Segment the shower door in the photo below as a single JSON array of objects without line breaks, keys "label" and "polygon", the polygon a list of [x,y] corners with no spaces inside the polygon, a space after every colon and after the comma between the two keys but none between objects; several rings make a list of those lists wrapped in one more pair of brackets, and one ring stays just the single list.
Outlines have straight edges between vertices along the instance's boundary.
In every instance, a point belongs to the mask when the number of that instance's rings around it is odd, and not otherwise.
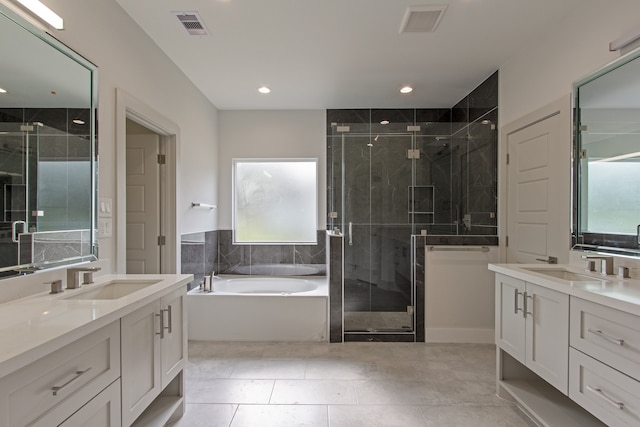
[{"label": "shower door", "polygon": [[33,226],[30,210],[35,204],[34,196],[28,191],[30,183],[34,183],[36,163],[39,125],[27,125],[19,123],[0,123],[0,149],[2,153],[0,164],[1,215],[0,222],[0,271],[8,267],[13,268],[17,265],[25,265],[31,262],[30,256],[21,257],[19,243],[20,235],[28,232]]},{"label": "shower door", "polygon": [[[344,332],[369,334],[373,333],[414,334],[413,306],[415,297],[412,276],[412,259],[411,236],[414,232],[412,200],[414,188],[414,175],[415,161],[407,157],[414,144],[412,134],[386,134],[376,135],[343,132],[335,137],[332,144],[334,152],[334,166],[336,157],[341,159],[340,165],[335,166],[340,172],[340,200],[335,200],[335,204],[341,207],[338,211],[338,223],[345,237],[344,266]],[[334,170],[334,184],[338,184],[336,179]]]}]

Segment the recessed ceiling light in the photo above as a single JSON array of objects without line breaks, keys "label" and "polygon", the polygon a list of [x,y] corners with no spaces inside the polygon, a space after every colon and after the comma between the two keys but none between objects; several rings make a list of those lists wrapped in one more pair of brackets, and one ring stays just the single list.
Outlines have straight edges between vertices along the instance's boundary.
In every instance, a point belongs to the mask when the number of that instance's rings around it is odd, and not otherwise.
[{"label": "recessed ceiling light", "polygon": [[0,93],[6,93],[8,92],[4,89],[0,87]]},{"label": "recessed ceiling light", "polygon": [[265,86],[262,86],[258,88],[258,91],[263,94],[267,94],[271,92],[271,89]]},{"label": "recessed ceiling light", "polygon": [[413,88],[409,86],[405,86],[400,89],[400,92],[404,94],[409,93],[413,91]]},{"label": "recessed ceiling light", "polygon": [[380,122],[381,125],[386,125],[390,123],[389,120],[383,120],[381,121]]}]

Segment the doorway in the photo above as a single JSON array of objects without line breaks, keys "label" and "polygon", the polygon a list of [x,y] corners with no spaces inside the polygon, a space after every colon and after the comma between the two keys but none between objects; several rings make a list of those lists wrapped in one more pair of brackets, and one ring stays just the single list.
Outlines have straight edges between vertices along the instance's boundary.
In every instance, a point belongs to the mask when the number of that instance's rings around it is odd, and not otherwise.
[{"label": "doorway", "polygon": [[162,272],[163,234],[161,212],[161,196],[164,184],[162,179],[163,157],[164,148],[159,134],[127,118],[126,129],[126,269],[126,274],[156,274]]},{"label": "doorway", "polygon": [[117,225],[116,265],[118,273],[172,274],[178,271],[180,253],[178,233],[177,194],[177,154],[179,150],[179,129],[177,125],[134,97],[118,89],[116,93],[116,152],[117,198],[116,205]]}]

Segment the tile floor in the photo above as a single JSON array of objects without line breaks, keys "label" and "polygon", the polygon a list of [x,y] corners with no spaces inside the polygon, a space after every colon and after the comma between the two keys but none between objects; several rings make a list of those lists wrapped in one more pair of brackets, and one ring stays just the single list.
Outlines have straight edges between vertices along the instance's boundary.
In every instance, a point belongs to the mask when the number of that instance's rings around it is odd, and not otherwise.
[{"label": "tile floor", "polygon": [[173,426],[182,427],[214,426],[237,427],[341,426],[356,427],[428,426],[517,427],[531,426],[510,403],[495,396],[495,347],[491,345],[390,343],[243,343],[189,342],[189,361],[186,371],[186,414]]}]

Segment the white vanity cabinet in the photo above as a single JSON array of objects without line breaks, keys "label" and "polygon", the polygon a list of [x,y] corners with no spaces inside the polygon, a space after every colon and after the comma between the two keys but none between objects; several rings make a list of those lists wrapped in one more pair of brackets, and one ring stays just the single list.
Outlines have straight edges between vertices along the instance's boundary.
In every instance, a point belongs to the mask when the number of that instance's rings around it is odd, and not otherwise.
[{"label": "white vanity cabinet", "polygon": [[570,381],[569,394],[571,398],[610,426],[633,426],[640,425],[640,317],[575,297],[571,297],[571,317],[570,340],[571,344],[570,365]]},{"label": "white vanity cabinet", "polygon": [[[184,296],[187,290],[179,289],[129,314],[121,319],[122,350],[122,426],[132,425],[151,404],[158,401],[158,397],[183,369],[186,362],[186,327],[184,305]],[[182,405],[182,387],[179,383],[172,399],[166,399],[170,405]]]},{"label": "white vanity cabinet", "polygon": [[568,395],[568,381],[569,305],[569,296],[565,294],[508,276],[496,274],[496,344],[513,357],[563,393]]},{"label": "white vanity cabinet", "polygon": [[[116,384],[120,374],[120,323],[116,321],[16,371],[0,380],[0,426],[55,426],[61,424],[112,384]],[[121,397],[119,384],[110,396],[119,402]],[[117,417],[110,419],[106,425],[112,427],[121,425]]]},{"label": "white vanity cabinet", "polygon": [[171,423],[184,414],[184,368],[187,358],[187,340],[184,300],[191,275],[104,275],[93,284],[58,294],[43,292],[0,304],[0,427],[20,427],[85,426],[98,427],[161,426]]}]

